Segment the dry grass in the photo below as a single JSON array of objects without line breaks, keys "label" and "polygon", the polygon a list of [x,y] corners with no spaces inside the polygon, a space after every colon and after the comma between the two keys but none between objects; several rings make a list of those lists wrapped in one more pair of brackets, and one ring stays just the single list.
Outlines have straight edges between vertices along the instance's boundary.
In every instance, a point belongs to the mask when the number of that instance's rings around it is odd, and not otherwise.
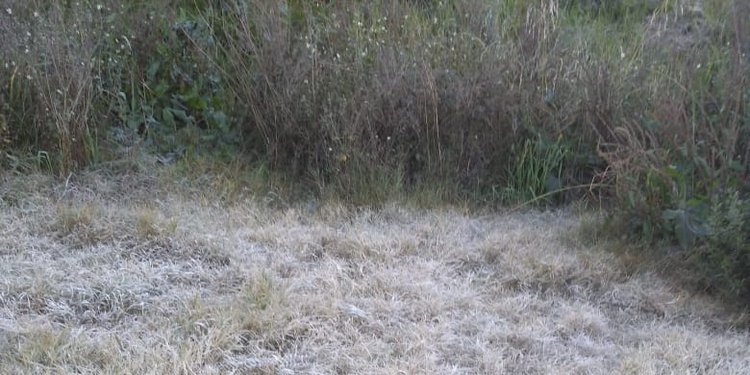
[{"label": "dry grass", "polygon": [[253,199],[240,199],[228,206],[206,198],[210,192],[161,183],[153,176],[108,177],[93,173],[60,184],[41,176],[4,176],[0,189],[0,373],[209,374],[213,373],[282,374],[381,373],[385,374],[520,373],[744,374],[750,372],[750,334],[733,327],[738,320],[712,301],[690,293],[651,272],[626,270],[620,259],[579,240],[580,218],[569,212],[476,216],[449,210],[415,210],[394,204],[378,210],[353,210],[328,204],[313,210],[303,206],[271,209]]}]

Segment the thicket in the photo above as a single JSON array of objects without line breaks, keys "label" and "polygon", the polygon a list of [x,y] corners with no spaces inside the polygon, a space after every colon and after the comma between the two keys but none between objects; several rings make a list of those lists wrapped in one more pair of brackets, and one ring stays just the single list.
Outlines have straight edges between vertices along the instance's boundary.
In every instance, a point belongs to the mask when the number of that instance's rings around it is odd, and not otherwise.
[{"label": "thicket", "polygon": [[584,197],[609,203],[613,213],[612,230],[652,242],[673,243],[700,274],[700,283],[726,296],[750,300],[750,87],[747,79],[750,65],[750,6],[741,0],[588,1],[584,0],[349,1],[163,0],[42,1],[4,0],[0,20],[0,147],[4,169],[45,168],[64,177],[76,169],[122,157],[137,143],[158,155],[237,158],[292,177],[319,194],[333,194],[360,204],[372,204],[406,191],[435,195],[439,199],[465,198],[486,203],[561,203]]}]

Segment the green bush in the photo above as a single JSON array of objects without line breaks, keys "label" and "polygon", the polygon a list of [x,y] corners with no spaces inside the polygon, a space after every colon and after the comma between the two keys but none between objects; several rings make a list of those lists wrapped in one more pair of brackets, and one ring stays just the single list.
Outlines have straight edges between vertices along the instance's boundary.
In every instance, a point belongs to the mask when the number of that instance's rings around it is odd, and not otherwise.
[{"label": "green bush", "polygon": [[691,259],[703,277],[702,281],[705,286],[727,297],[732,298],[740,297],[743,302],[750,301],[750,204],[747,198],[741,199],[738,192],[718,196],[712,203],[707,219],[706,224],[709,229],[705,241],[692,252]]}]

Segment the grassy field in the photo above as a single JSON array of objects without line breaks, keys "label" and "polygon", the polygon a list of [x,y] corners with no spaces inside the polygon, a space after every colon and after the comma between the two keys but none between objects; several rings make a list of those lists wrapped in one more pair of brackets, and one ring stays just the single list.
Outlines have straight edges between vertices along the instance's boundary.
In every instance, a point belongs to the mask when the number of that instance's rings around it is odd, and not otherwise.
[{"label": "grassy field", "polygon": [[590,231],[600,216],[571,210],[476,214],[457,208],[421,210],[393,201],[378,209],[354,209],[331,203],[285,203],[241,189],[229,200],[219,200],[214,192],[227,182],[217,175],[191,181],[164,177],[170,170],[153,168],[151,172],[109,173],[103,170],[80,173],[61,183],[48,175],[3,175],[0,188],[0,373],[215,374],[480,374],[519,373],[602,374],[747,374],[750,370],[750,335],[744,329],[748,318],[733,313],[711,299],[686,290],[650,267],[606,250],[616,245]]},{"label": "grassy field", "polygon": [[417,373],[750,374],[750,3],[745,0],[464,0],[460,1],[178,0],[4,0],[0,10],[0,305],[0,373],[177,373],[302,374]]},{"label": "grassy field", "polygon": [[[165,164],[202,159],[256,169],[248,190],[275,184],[289,190],[267,198],[276,208],[286,208],[285,199],[345,202],[344,206],[377,208],[404,197],[421,208],[441,205],[562,207],[582,201],[609,207],[608,232],[640,245],[644,257],[677,253],[669,267],[694,276],[691,283],[731,303],[750,305],[750,37],[750,2],[743,0],[475,0],[457,1],[393,0],[353,1],[285,0],[85,0],[79,1],[5,0],[0,8],[0,150],[0,171],[22,175],[44,172],[64,183],[86,171],[109,165],[128,166],[130,156],[145,153]],[[74,233],[79,216],[96,226],[107,210],[70,204],[61,214],[73,216],[60,224]],[[247,182],[228,177],[220,183],[222,191],[205,191],[206,201],[230,202]]]}]

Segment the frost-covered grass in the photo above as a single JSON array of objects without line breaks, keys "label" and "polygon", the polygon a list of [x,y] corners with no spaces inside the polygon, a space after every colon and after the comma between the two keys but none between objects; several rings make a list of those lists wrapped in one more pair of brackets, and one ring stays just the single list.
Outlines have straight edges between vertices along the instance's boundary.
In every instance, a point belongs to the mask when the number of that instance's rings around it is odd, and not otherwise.
[{"label": "frost-covered grass", "polygon": [[0,189],[0,373],[210,374],[215,373],[268,374],[444,374],[448,373],[743,374],[750,372],[750,335],[736,327],[741,321],[710,299],[696,295],[646,269],[638,269],[605,249],[606,243],[580,239],[580,223],[596,219],[569,211],[478,215],[455,209],[416,210],[395,202],[378,209],[351,209],[332,203],[271,206],[251,194],[225,202],[208,198],[215,180],[209,177],[199,183],[172,182],[152,173],[109,176],[99,171],[73,176],[65,184],[40,175],[3,177]]}]

